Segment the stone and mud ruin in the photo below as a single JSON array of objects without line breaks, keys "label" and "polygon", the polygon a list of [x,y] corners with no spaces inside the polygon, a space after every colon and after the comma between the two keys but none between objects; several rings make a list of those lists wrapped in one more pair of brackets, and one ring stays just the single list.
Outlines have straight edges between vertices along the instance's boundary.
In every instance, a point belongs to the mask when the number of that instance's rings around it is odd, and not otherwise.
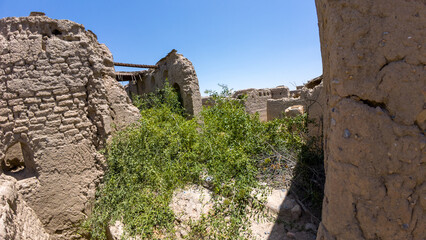
[{"label": "stone and mud ruin", "polygon": [[90,204],[105,167],[104,156],[96,151],[102,148],[115,129],[137,120],[139,116],[139,110],[132,105],[123,88],[116,80],[112,56],[106,46],[98,43],[95,34],[85,30],[83,26],[67,20],[54,20],[44,16],[14,17],[0,19],[0,134],[1,186],[0,239],[47,239],[42,236],[50,235],[55,239],[71,239],[76,227],[90,212]]},{"label": "stone and mud ruin", "polygon": [[[421,0],[386,0],[346,1],[316,0],[323,62],[323,75],[292,91],[283,86],[270,89],[248,89],[235,92],[232,97],[239,99],[244,96],[247,113],[257,113],[265,121],[284,116],[293,116],[306,112],[317,124],[309,126],[309,135],[321,137],[324,149],[326,179],[321,222],[317,236],[317,240],[351,239],[426,239],[426,159],[425,155],[426,103],[426,41],[426,3]],[[106,46],[98,43],[96,35],[82,25],[66,20],[53,20],[40,13],[33,13],[28,17],[11,17],[0,19],[0,239],[75,239],[78,224],[89,215],[96,188],[100,182],[106,167],[104,156],[97,151],[102,149],[115,131],[136,122],[140,115],[138,109],[133,106],[129,97],[150,92],[162,87],[167,80],[178,92],[188,115],[197,115],[204,105],[215,104],[200,96],[197,77],[192,63],[174,50],[150,69],[137,72],[115,72],[113,57]],[[125,89],[118,81],[130,81]]]},{"label": "stone and mud ruin", "polygon": [[126,88],[130,98],[135,95],[140,95],[152,92],[159,88],[163,87],[166,81],[178,92],[180,100],[187,114],[192,115],[196,115],[201,111],[202,107],[201,97],[199,89],[198,80],[195,70],[191,62],[180,54],[178,54],[176,50],[172,50],[167,56],[158,61],[154,68],[148,70],[133,72],[116,72],[116,77],[118,81],[130,81]]}]

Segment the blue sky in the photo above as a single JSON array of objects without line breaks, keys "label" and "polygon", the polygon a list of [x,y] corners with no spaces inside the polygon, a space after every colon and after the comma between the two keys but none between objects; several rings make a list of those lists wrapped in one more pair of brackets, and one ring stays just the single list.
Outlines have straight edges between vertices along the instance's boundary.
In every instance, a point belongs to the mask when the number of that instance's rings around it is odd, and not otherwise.
[{"label": "blue sky", "polygon": [[80,23],[97,34],[99,42],[106,44],[112,53],[115,61],[145,64],[154,64],[172,50],[176,49],[192,62],[197,73],[202,94],[206,89],[219,90],[218,84],[225,84],[235,90],[247,88],[268,88],[280,85],[286,85],[292,89],[321,74],[322,68],[317,20],[314,0],[209,0],[196,0],[102,1],[79,0],[67,1],[41,0],[0,0],[0,18],[11,16],[28,16],[31,11],[43,11],[49,17],[59,19],[67,19]]}]

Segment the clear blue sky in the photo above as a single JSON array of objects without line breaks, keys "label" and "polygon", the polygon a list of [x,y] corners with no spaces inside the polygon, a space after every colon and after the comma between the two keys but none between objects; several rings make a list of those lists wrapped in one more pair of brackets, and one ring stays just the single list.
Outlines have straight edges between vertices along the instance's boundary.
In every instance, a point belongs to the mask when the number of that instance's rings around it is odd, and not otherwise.
[{"label": "clear blue sky", "polygon": [[225,84],[235,90],[247,88],[265,88],[286,85],[292,89],[321,74],[322,68],[317,20],[314,0],[182,0],[116,1],[73,0],[67,1],[41,0],[0,0],[0,18],[11,16],[28,16],[31,11],[43,11],[49,17],[59,19],[67,19],[80,23],[97,34],[99,42],[106,44],[112,53],[115,61],[145,64],[154,64],[171,50],[176,49],[192,62],[197,72],[202,93],[207,89],[219,90],[218,84]]}]

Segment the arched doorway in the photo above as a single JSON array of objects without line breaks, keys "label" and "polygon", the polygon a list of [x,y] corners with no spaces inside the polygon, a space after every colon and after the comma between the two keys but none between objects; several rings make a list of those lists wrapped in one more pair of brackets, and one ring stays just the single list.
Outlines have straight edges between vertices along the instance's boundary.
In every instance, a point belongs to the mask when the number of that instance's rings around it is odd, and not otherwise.
[{"label": "arched doorway", "polygon": [[183,108],[184,106],[185,108],[184,103],[181,93],[180,87],[178,83],[174,83],[172,86],[173,88],[176,92],[178,96],[178,100]]}]

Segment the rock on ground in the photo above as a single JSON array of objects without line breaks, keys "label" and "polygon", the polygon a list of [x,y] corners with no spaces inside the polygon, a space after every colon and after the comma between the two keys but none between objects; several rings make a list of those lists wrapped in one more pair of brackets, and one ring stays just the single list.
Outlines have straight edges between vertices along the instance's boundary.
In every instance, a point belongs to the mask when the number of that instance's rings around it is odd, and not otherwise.
[{"label": "rock on ground", "polygon": [[45,230],[41,222],[35,213],[26,203],[18,193],[16,186],[16,181],[14,178],[7,176],[0,176],[0,239],[7,240],[46,240],[51,238]]},{"label": "rock on ground", "polygon": [[[287,236],[287,232],[292,232],[296,237],[295,239],[307,240],[314,239],[316,230],[314,225],[309,222],[308,216],[302,214],[301,208],[291,196],[287,196],[287,191],[279,189],[274,189],[267,197],[267,201],[266,205],[269,213],[264,217],[257,219],[252,218],[249,224],[253,235],[253,239],[266,240],[292,239]],[[202,187],[193,185],[175,192],[170,206],[178,218],[182,225],[177,227],[179,238],[184,237],[190,229],[184,223],[189,220],[198,221],[202,214],[208,214],[213,205],[210,191]],[[307,224],[311,224],[313,227],[308,225],[310,229],[303,227]],[[293,213],[298,210],[297,214]]]}]

